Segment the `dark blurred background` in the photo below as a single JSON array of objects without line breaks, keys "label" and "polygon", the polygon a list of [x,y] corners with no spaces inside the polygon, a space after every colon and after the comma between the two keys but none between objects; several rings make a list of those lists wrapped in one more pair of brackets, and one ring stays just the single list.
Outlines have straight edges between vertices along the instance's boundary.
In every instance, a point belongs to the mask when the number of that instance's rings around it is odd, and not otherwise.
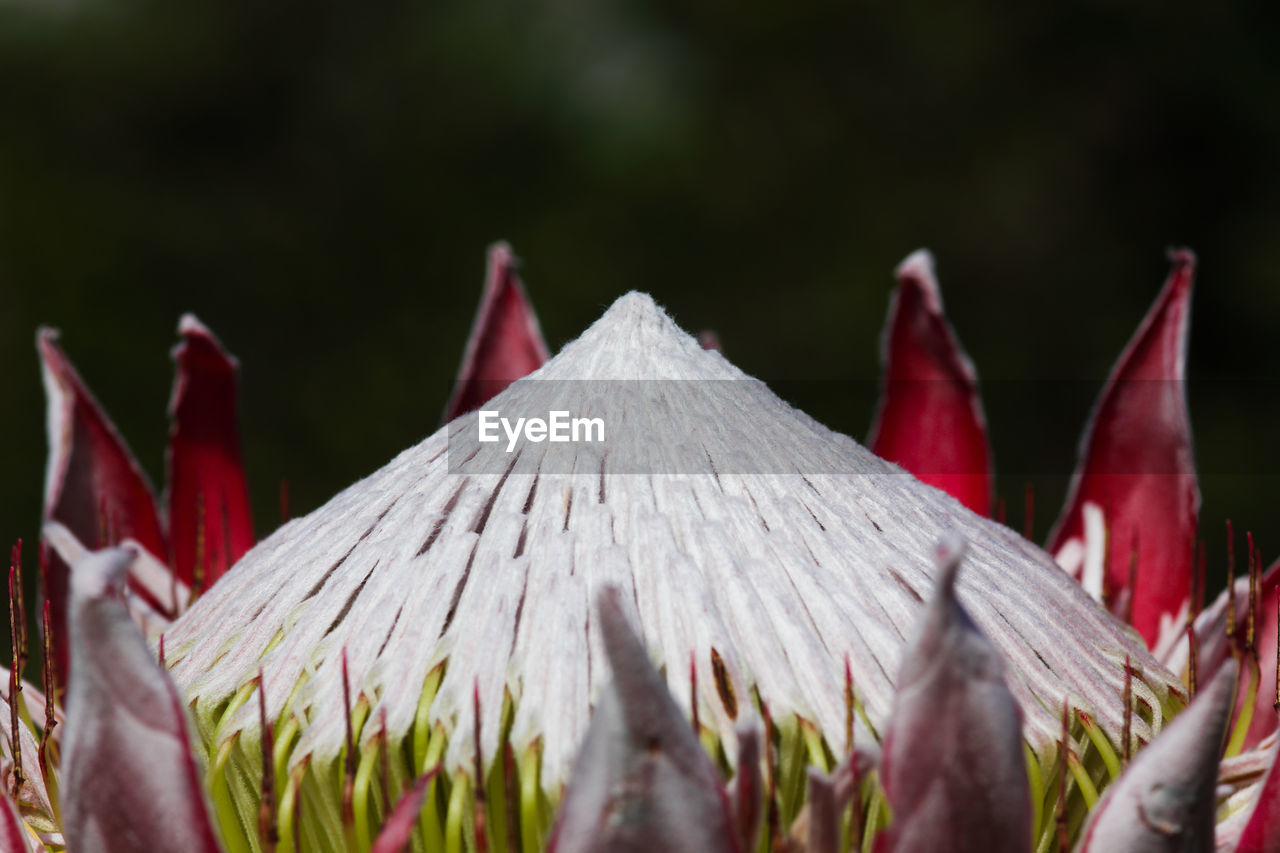
[{"label": "dark blurred background", "polygon": [[436,428],[479,296],[485,246],[499,238],[513,242],[550,346],[557,350],[627,289],[649,290],[687,330],[717,329],[730,359],[764,380],[796,380],[793,401],[837,429],[865,438],[874,395],[842,392],[878,375],[877,342],[898,260],[920,245],[934,250],[950,317],[982,378],[1009,522],[1021,528],[1024,482],[1035,484],[1037,539],[1054,520],[1091,400],[1165,278],[1165,248],[1189,244],[1201,257],[1190,353],[1191,401],[1212,566],[1221,565],[1222,519],[1256,531],[1268,561],[1280,551],[1278,476],[1280,233],[1280,61],[1277,4],[1117,2],[1022,4],[596,2],[301,3],[0,0],[0,473],[0,542],[37,537],[45,450],[43,397],[33,342],[38,323],[61,328],[64,345],[160,489],[177,317],[194,310],[242,360],[242,425],[260,535],[277,524],[279,482],[289,480],[294,514],[306,512]]}]

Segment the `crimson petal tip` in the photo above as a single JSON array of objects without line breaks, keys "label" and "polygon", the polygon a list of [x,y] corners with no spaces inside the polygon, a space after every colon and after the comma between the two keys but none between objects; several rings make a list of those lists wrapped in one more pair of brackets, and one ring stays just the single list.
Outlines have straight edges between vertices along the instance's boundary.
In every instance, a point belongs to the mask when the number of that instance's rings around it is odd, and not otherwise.
[{"label": "crimson petal tip", "polygon": [[922,248],[908,256],[896,269],[898,286],[892,298],[882,339],[883,388],[867,447],[883,458],[900,465],[922,481],[943,490],[982,516],[990,515],[992,460],[975,370],[945,318],[931,254]]},{"label": "crimson petal tip", "polygon": [[[1184,382],[1195,256],[1188,249],[1171,252],[1171,270],[1164,286],[1110,373],[1084,431],[1077,468],[1065,506],[1049,537],[1049,549],[1068,572],[1080,578],[1093,594],[1130,622],[1153,648],[1167,631],[1180,629],[1178,614],[1188,601],[1199,500]],[[1100,566],[1085,559],[1091,541],[1101,538],[1107,545]],[[1101,518],[1092,534],[1087,519],[1090,513]]]},{"label": "crimson petal tip", "polygon": [[168,506],[171,563],[175,576],[186,586],[205,587],[212,584],[254,544],[253,524],[237,423],[237,361],[193,314],[185,314],[178,325],[182,340],[173,350],[176,374],[169,408],[172,422],[168,453],[169,473]]},{"label": "crimson petal tip", "polygon": [[485,283],[479,308],[467,342],[454,390],[446,410],[445,420],[449,421],[482,405],[513,382],[542,366],[549,356],[536,315],[516,269],[516,259],[508,243],[498,242],[489,248]]}]

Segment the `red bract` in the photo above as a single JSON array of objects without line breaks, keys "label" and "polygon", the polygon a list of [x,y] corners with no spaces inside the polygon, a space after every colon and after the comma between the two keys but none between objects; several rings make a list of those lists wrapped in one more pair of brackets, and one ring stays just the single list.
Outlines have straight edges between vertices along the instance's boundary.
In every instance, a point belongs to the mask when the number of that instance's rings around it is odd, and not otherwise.
[{"label": "red bract", "polygon": [[[49,457],[45,487],[44,518],[65,524],[89,549],[129,538],[162,559],[167,550],[151,487],[122,438],[58,345],[58,332],[41,328],[37,337],[48,404]],[[53,643],[58,674],[64,679],[68,672],[68,648],[66,622],[69,568],[54,550],[50,549],[44,594],[52,603]],[[167,602],[150,602],[157,607],[167,607]]]},{"label": "red bract", "polygon": [[1103,600],[1114,609],[1127,610],[1130,621],[1152,647],[1160,636],[1162,618],[1175,617],[1188,600],[1199,503],[1184,385],[1186,346],[1195,258],[1189,250],[1178,250],[1172,254],[1172,270],[1164,289],[1116,364],[1097,403],[1083,441],[1080,461],[1064,511],[1050,537],[1050,549],[1064,563],[1063,547],[1079,552],[1086,539],[1085,510],[1090,504],[1102,512],[1108,545],[1104,558]]},{"label": "red bract", "polygon": [[184,340],[172,351],[178,370],[170,406],[172,425],[169,449],[169,511],[170,565],[180,581],[198,589],[212,584],[255,543],[236,418],[236,361],[192,314],[182,318],[178,329]]},{"label": "red bract", "polygon": [[31,849],[28,842],[28,834],[11,800],[7,797],[0,797],[0,849],[6,853],[30,853]]},{"label": "red bract", "polygon": [[548,352],[535,314],[515,269],[516,262],[510,247],[504,243],[497,243],[489,251],[484,293],[466,348],[454,391],[446,410],[446,420],[450,421],[462,414],[475,410],[516,380],[539,368],[548,358]]},{"label": "red bract", "polygon": [[924,482],[942,489],[982,516],[989,515],[991,490],[991,457],[974,368],[945,319],[931,254],[923,250],[912,254],[897,268],[899,286],[890,308],[882,344],[885,380],[876,420],[867,446],[878,455],[901,466]]},{"label": "red bract", "polygon": [[[178,370],[171,407],[174,423],[169,452],[170,477],[170,528],[167,534],[150,484],[122,438],[57,343],[57,331],[41,329],[37,338],[48,402],[49,461],[46,477],[44,520],[60,522],[83,546],[92,549],[130,540],[154,558],[137,564],[165,563],[172,555],[184,590],[200,574],[206,587],[253,544],[248,500],[236,427],[235,364],[205,327],[188,314],[178,327],[184,341],[174,350]],[[59,678],[65,684],[68,674],[66,606],[69,569],[63,557],[51,548],[44,595],[51,602],[54,652]],[[177,616],[186,595],[144,579],[136,566],[130,573],[129,590],[165,619]]]}]

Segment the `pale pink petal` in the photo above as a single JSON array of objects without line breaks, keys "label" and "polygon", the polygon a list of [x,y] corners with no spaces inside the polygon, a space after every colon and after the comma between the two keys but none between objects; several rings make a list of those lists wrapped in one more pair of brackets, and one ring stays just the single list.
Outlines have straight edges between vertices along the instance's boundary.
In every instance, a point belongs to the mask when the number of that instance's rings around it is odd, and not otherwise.
[{"label": "pale pink petal", "polygon": [[[36,336],[48,405],[47,421],[49,452],[45,483],[44,518],[62,523],[87,547],[103,547],[131,537],[154,555],[163,558],[168,551],[151,486],[123,440],[59,346],[57,332],[43,327]],[[68,568],[64,561],[51,552],[44,595],[51,602],[55,660],[61,683],[67,682],[66,602],[68,594]],[[156,608],[163,609],[166,602],[154,601]]]},{"label": "pale pink petal", "polygon": [[134,553],[123,548],[97,552],[76,563],[72,570],[70,612],[72,667],[62,769],[63,825],[69,849],[117,853],[141,850],[176,850],[204,853],[221,850],[213,831],[190,741],[182,697],[153,658],[121,599],[121,585]]},{"label": "pale pink petal", "polygon": [[880,457],[898,464],[921,480],[946,491],[974,511],[986,517],[990,512],[992,462],[974,368],[945,319],[931,255],[924,250],[911,254],[896,270],[899,286],[891,304],[882,342],[884,382],[877,415],[867,446]]},{"label": "pale pink petal", "polygon": [[[1243,744],[1246,751],[1277,730],[1277,718],[1273,705],[1276,696],[1277,608],[1280,604],[1280,559],[1261,574],[1257,598],[1254,632],[1254,640],[1258,654],[1260,679],[1249,729]],[[1233,594],[1225,589],[1213,604],[1205,609],[1195,621],[1198,650],[1197,661],[1197,678],[1200,683],[1208,682],[1225,663],[1246,648],[1250,600],[1249,579],[1245,576],[1236,578]],[[1186,669],[1188,652],[1185,641],[1168,656],[1167,663],[1176,671]],[[1242,688],[1236,698],[1235,716],[1239,716],[1248,699],[1247,691]],[[1227,635],[1228,611],[1234,601],[1233,634]]]},{"label": "pale pink petal", "polygon": [[453,394],[446,411],[446,420],[452,420],[460,415],[478,408],[513,382],[542,366],[548,358],[548,352],[534,311],[515,268],[516,261],[509,246],[499,242],[489,250],[485,289],[467,345]]},{"label": "pale pink petal", "polygon": [[180,581],[190,586],[195,585],[196,566],[199,562],[202,589],[210,587],[255,541],[237,423],[237,362],[193,315],[183,315],[178,330],[183,339],[173,352],[177,373],[170,404],[172,424],[168,460],[168,500],[171,566]]},{"label": "pale pink petal", "polygon": [[[21,692],[26,706],[33,719],[40,723],[44,720],[45,696],[41,690],[24,679]],[[8,667],[0,666],[0,697],[6,704],[9,700],[8,689],[10,671]],[[60,706],[54,705],[55,719],[60,726],[64,720],[64,715]],[[57,736],[55,728],[55,739]]]},{"label": "pale pink petal", "polygon": [[[1090,503],[1102,511],[1109,544],[1105,560],[1104,601],[1114,609],[1124,593],[1129,592],[1129,620],[1151,647],[1159,639],[1162,620],[1174,619],[1188,599],[1199,502],[1184,384],[1189,317],[1195,261],[1191,252],[1182,249],[1172,254],[1172,271],[1160,295],[1114,367],[1087,426],[1070,494],[1050,538],[1050,552],[1057,554],[1072,541],[1084,541],[1084,508]],[[1130,590],[1131,559],[1136,552],[1134,588]]]},{"label": "pale pink petal", "polygon": [[1214,844],[1216,853],[1235,853],[1245,828],[1251,818],[1276,757],[1278,739],[1273,735],[1253,748],[1221,760],[1218,770],[1217,807]]},{"label": "pale pink petal", "polygon": [[1139,753],[1094,809],[1076,853],[1174,853],[1178,851],[1208,851],[1214,848],[1215,795],[1219,761],[1230,713],[1237,670],[1235,661],[1229,661],[1183,713],[1176,717],[1148,747]]},{"label": "pale pink petal", "polygon": [[[1271,763],[1257,796],[1236,848],[1236,853],[1280,853],[1280,740],[1271,749]],[[1268,709],[1266,716],[1271,717],[1274,725],[1275,710]]]},{"label": "pale pink petal", "polygon": [[405,849],[417,824],[429,782],[439,773],[440,766],[438,765],[419,777],[411,789],[404,793],[385,822],[372,848],[371,853],[399,853]]},{"label": "pale pink petal", "polygon": [[877,850],[892,853],[1030,850],[1031,839],[1031,799],[1024,758],[1021,712],[1004,679],[1004,665],[997,650],[972,622],[956,597],[956,579],[964,544],[952,538],[939,544],[939,584],[901,668],[894,706],[882,751],[881,778],[894,818],[886,833],[878,839]]},{"label": "pale pink petal", "polygon": [[615,678],[597,704],[548,848],[551,853],[579,853],[583,851],[616,851],[622,853],[661,850],[739,851],[736,831],[720,776],[694,735],[689,721],[683,718],[624,615],[619,591],[611,586],[601,594],[598,607],[604,643]]},{"label": "pale pink petal", "polygon": [[0,793],[0,853],[31,853],[30,835],[26,830],[13,803],[6,793]]}]

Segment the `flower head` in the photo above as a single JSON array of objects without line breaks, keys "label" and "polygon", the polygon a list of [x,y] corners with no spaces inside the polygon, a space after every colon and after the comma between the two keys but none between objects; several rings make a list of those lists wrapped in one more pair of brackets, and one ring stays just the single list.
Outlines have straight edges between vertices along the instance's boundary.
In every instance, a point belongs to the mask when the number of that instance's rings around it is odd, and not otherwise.
[{"label": "flower head", "polygon": [[[13,801],[0,810],[0,838],[34,830],[45,845],[89,848],[396,850],[414,836],[425,850],[544,849],[747,849],[784,843],[819,853],[853,842],[896,853],[929,849],[1051,849],[1081,837],[1087,849],[1181,849],[1182,840],[1250,852],[1278,842],[1269,817],[1280,808],[1274,725],[1250,726],[1260,695],[1259,604],[1280,595],[1251,543],[1247,609],[1226,597],[1197,617],[1189,580],[1170,595],[1148,589],[1165,549],[1117,551],[1113,533],[1179,543],[1197,503],[1181,382],[1191,265],[1186,254],[1104,390],[1058,538],[1058,561],[982,513],[990,496],[990,457],[974,372],[945,320],[928,256],[905,261],[886,339],[887,379],[873,446],[941,487],[935,489],[799,412],[680,329],[647,295],[629,293],[549,362],[508,248],[497,246],[447,425],[317,511],[287,524],[222,573],[253,536],[229,511],[244,489],[234,425],[234,363],[200,325],[183,319],[170,462],[170,515],[163,519],[137,466],[50,335],[39,338],[50,397],[51,458],[45,532],[65,570],[49,574],[46,611],[67,607],[51,638],[71,637],[68,722],[61,734],[52,692],[43,726],[24,721],[16,674],[10,688]],[[531,428],[487,446],[480,407],[526,415],[562,408],[606,424],[608,441],[557,445]],[[1173,462],[1178,489],[1166,495],[1160,469],[1119,478],[1114,460],[1136,433],[1152,466]],[[1131,390],[1152,377],[1167,386],[1155,397]],[[1115,573],[1115,553],[1128,553],[1137,571]],[[1199,673],[1208,685],[1184,714]],[[1191,689],[1161,662],[1186,669]]]},{"label": "flower head", "polygon": [[[615,440],[603,454],[583,445],[562,458],[542,444],[497,468],[457,460],[459,436],[476,434],[475,413],[433,435],[308,517],[289,522],[244,558],[236,570],[202,597],[166,634],[168,663],[194,709],[213,772],[241,813],[223,831],[235,832],[256,809],[256,796],[237,797],[234,780],[256,768],[257,690],[265,691],[267,717],[275,723],[281,777],[323,787],[346,748],[347,720],[354,717],[361,761],[389,742],[393,756],[413,748],[413,774],[437,754],[454,789],[489,778],[510,745],[522,783],[533,772],[549,805],[558,799],[611,670],[592,603],[602,586],[620,586],[680,708],[727,757],[736,755],[735,720],[756,700],[767,707],[788,741],[820,767],[847,751],[845,661],[857,688],[859,740],[870,743],[889,721],[906,638],[935,582],[931,553],[941,534],[952,530],[970,542],[967,568],[956,588],[968,611],[1009,663],[1011,689],[1027,721],[1025,737],[1046,763],[1056,751],[1059,704],[1065,694],[1117,740],[1125,717],[1119,700],[1129,656],[1146,713],[1131,720],[1137,735],[1147,740],[1184,696],[1183,686],[1104,613],[1041,550],[804,416],[680,330],[646,295],[629,294],[544,367],[486,404],[497,410],[546,411],[548,392],[570,397],[564,408],[604,412]],[[645,439],[654,434],[687,437],[682,442]]]}]

